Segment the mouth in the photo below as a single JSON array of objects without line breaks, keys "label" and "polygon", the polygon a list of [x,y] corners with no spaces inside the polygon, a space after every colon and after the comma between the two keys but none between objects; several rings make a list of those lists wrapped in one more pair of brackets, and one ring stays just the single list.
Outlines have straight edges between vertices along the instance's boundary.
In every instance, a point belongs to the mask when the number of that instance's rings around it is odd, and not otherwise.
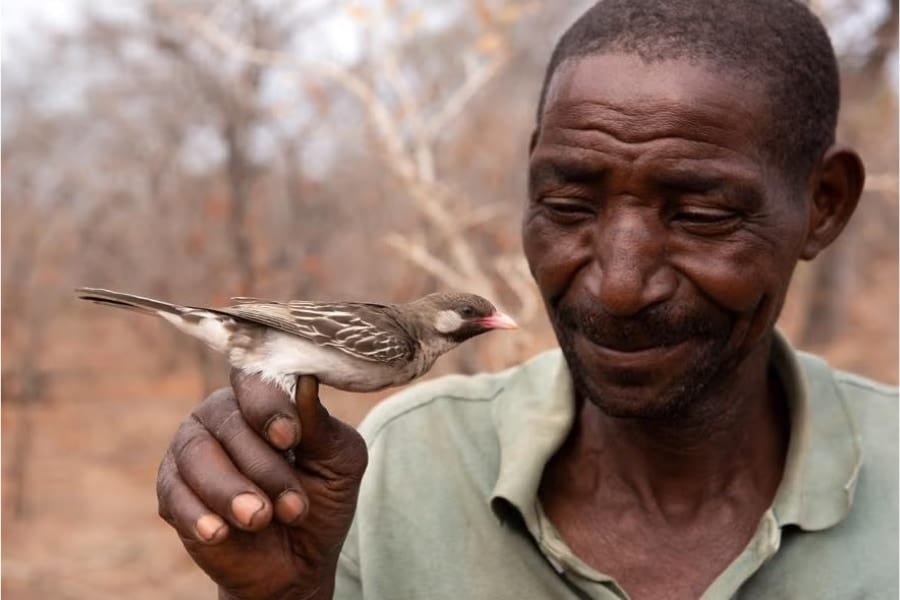
[{"label": "mouth", "polygon": [[518,324],[509,316],[499,311],[479,320],[478,323],[482,326],[488,329],[518,329]]},{"label": "mouth", "polygon": [[596,357],[599,362],[617,369],[629,369],[656,368],[675,363],[682,359],[682,353],[689,347],[689,342],[685,341],[671,345],[660,345],[624,350],[598,344],[582,337],[582,345],[586,345],[588,352]]}]

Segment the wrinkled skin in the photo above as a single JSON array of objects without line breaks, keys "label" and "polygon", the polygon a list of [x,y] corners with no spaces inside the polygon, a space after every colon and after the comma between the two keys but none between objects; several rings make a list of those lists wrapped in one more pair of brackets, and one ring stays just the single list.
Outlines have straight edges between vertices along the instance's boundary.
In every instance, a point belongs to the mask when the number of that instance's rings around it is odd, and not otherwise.
[{"label": "wrinkled skin", "polygon": [[733,379],[735,370],[758,353],[767,353],[766,342],[783,303],[794,266],[801,257],[811,258],[822,244],[822,233],[810,212],[811,195],[805,180],[795,185],[761,148],[767,124],[764,91],[732,77],[711,77],[705,67],[674,68],[669,64],[644,65],[638,58],[598,56],[562,66],[555,77],[530,158],[530,199],[523,230],[526,256],[545,299],[558,337],[585,396],[608,412],[625,416],[666,416],[685,409],[719,378]]},{"label": "wrinkled skin", "polygon": [[[339,552],[352,520],[360,482],[368,458],[365,443],[353,428],[329,416],[317,398],[318,385],[313,377],[300,378],[296,407],[277,386],[232,372],[232,388],[217,391],[207,398],[180,427],[160,467],[157,489],[161,516],[174,527],[191,557],[220,586],[220,598],[236,599],[331,598]],[[292,469],[280,449],[294,448],[295,465]]]}]

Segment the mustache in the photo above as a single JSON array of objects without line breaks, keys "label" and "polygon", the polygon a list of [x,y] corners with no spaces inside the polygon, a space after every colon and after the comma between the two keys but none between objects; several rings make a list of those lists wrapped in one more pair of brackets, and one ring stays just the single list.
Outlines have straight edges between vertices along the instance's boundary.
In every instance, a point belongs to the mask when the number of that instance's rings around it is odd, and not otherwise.
[{"label": "mustache", "polygon": [[595,344],[618,351],[631,352],[658,347],[673,346],[690,339],[702,338],[715,339],[727,337],[731,326],[730,319],[723,315],[679,313],[672,306],[660,305],[648,307],[636,315],[625,318],[610,315],[597,305],[589,306],[578,303],[562,303],[557,307],[555,320],[561,332],[568,337],[577,332]]}]

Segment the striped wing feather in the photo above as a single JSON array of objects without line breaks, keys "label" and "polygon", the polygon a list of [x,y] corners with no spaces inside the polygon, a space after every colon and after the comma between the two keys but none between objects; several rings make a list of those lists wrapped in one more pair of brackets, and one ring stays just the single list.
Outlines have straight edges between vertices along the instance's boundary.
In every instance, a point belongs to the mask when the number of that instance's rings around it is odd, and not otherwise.
[{"label": "striped wing feather", "polygon": [[285,303],[244,298],[234,298],[236,304],[216,311],[242,319],[266,325],[293,335],[307,339],[321,346],[331,347],[358,358],[375,362],[389,362],[411,359],[415,351],[414,343],[390,314],[388,307],[376,304],[356,303],[326,303],[295,301]]}]

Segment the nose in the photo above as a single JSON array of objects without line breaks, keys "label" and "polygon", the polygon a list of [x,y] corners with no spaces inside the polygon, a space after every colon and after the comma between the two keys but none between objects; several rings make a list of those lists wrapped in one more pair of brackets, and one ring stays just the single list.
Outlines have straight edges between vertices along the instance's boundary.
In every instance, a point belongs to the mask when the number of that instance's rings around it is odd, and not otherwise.
[{"label": "nose", "polygon": [[594,259],[588,270],[586,283],[589,292],[606,312],[613,316],[624,317],[633,316],[645,308],[666,301],[674,295],[677,287],[676,273],[668,263],[666,255],[667,242],[665,229],[655,216],[633,213],[611,216],[596,225],[594,245]]}]

